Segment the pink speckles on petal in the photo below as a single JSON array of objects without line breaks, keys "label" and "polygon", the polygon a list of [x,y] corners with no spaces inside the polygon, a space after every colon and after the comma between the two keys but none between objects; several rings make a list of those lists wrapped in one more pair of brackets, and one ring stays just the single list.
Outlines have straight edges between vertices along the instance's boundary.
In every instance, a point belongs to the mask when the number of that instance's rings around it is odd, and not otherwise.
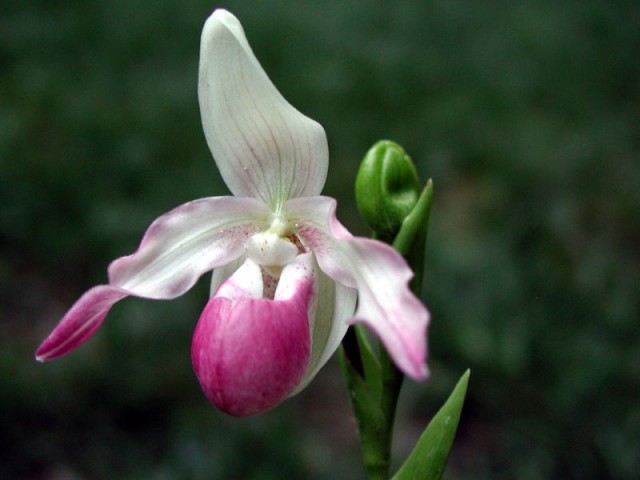
[{"label": "pink speckles on petal", "polygon": [[352,237],[335,217],[335,200],[325,197],[309,197],[289,200],[285,205],[285,211],[298,225],[297,233],[302,240],[314,253],[320,267],[328,276],[345,286],[356,288],[358,292],[358,307],[352,320],[367,324],[378,335],[397,365],[403,372],[417,380],[424,380],[428,373],[426,365],[426,331],[430,315],[422,303],[412,292],[407,285],[413,274],[403,257],[389,245],[371,239]]},{"label": "pink speckles on petal", "polygon": [[203,273],[231,262],[243,254],[245,240],[266,225],[272,214],[265,204],[255,199],[230,197],[209,197],[186,203],[163,215],[154,221],[145,234],[138,249],[134,254],[115,260],[109,267],[110,284],[128,290],[134,295],[157,299],[174,298],[186,292]]},{"label": "pink speckles on petal", "polygon": [[254,415],[269,409],[283,401],[300,382],[309,364],[311,349],[309,322],[307,312],[314,292],[313,277],[297,273],[291,278],[296,284],[295,292],[288,291],[283,300],[258,299],[249,297],[231,299],[216,295],[209,302],[202,313],[194,334],[192,348],[192,360],[195,372],[207,398],[220,409],[231,415],[238,416]]}]

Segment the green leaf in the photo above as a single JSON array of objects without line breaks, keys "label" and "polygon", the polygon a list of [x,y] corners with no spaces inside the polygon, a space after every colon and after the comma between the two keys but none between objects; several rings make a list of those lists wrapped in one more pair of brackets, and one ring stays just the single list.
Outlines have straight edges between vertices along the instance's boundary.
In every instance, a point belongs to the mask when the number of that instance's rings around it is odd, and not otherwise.
[{"label": "green leaf", "polygon": [[438,480],[442,478],[452,446],[466,394],[470,372],[468,369],[460,379],[447,401],[433,418],[422,435],[413,451],[392,480]]}]

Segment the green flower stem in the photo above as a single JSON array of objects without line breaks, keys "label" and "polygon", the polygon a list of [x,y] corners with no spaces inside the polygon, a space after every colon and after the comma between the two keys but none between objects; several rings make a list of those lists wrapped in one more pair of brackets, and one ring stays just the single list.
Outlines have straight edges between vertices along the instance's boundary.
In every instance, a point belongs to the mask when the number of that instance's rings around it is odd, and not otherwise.
[{"label": "green flower stem", "polygon": [[[370,480],[387,480],[389,476],[389,469],[391,465],[391,429],[393,424],[389,422],[382,409],[381,398],[384,387],[381,381],[381,368],[380,363],[374,375],[363,376],[359,374],[351,360],[356,351],[342,347],[340,351],[340,365],[347,384],[349,395],[358,426],[362,456],[367,475]],[[363,349],[369,349],[368,341],[361,325],[355,325],[349,329],[352,335],[357,338],[358,354],[363,355]],[[362,344],[363,338],[366,345]]]},{"label": "green flower stem", "polygon": [[[370,480],[388,480],[391,461],[391,448],[394,423],[397,403],[404,376],[397,368],[384,347],[379,344],[379,356],[375,355],[362,325],[355,325],[349,329],[340,352],[340,363],[346,381],[360,436],[364,464]],[[415,274],[410,287],[416,295],[421,296],[425,245],[427,236],[428,224],[433,192],[432,182],[428,181],[414,207],[404,220],[394,240],[387,234],[374,232],[374,237],[392,244],[395,249],[404,256]]]},{"label": "green flower stem", "polygon": [[[390,458],[388,425],[379,403],[381,388],[374,389],[367,383],[372,381],[372,377],[363,377],[356,371],[347,354],[353,354],[353,352],[341,347],[340,352],[340,363],[347,385],[360,436],[364,464],[370,480],[387,480],[389,476]],[[362,327],[358,325],[350,328],[353,333]]]}]

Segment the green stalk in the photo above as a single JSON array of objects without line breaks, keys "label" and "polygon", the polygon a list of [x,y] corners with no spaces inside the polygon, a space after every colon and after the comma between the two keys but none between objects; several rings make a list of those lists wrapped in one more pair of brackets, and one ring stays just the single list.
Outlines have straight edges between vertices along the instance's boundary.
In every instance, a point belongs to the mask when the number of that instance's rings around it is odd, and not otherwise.
[{"label": "green stalk", "polygon": [[[370,480],[388,480],[391,462],[391,449],[394,423],[397,403],[404,377],[395,365],[385,348],[380,343],[378,357],[375,356],[362,326],[357,324],[349,329],[340,352],[341,367],[346,380],[350,398],[358,426],[365,469]],[[428,181],[415,206],[404,220],[394,240],[387,235],[374,233],[375,238],[390,244],[403,255],[414,272],[411,288],[416,295],[420,296],[422,286],[424,255],[432,197],[432,182]]]}]

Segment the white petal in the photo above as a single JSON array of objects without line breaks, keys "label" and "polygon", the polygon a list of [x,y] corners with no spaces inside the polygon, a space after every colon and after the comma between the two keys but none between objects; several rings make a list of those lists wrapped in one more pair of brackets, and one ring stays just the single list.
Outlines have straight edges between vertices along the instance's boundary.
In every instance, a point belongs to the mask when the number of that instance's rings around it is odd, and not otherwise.
[{"label": "white petal", "polygon": [[327,362],[339,346],[349,325],[347,320],[353,317],[356,305],[357,293],[355,289],[345,287],[329,278],[324,272],[319,271],[317,276],[318,280],[317,309],[313,325],[312,338],[312,355],[308,369],[302,381],[290,395],[295,395],[304,389],[313,379],[319,371]]},{"label": "white petal", "polygon": [[203,273],[233,261],[244,253],[244,243],[251,235],[268,226],[271,213],[264,203],[253,199],[228,197],[210,197],[187,203],[158,218],[147,230],[137,251],[132,255],[115,260],[109,267],[110,284],[126,290],[137,296],[160,299],[175,298],[188,290]]},{"label": "white petal", "polygon": [[413,273],[400,254],[388,245],[371,239],[351,237],[335,217],[335,200],[325,197],[291,199],[284,207],[284,213],[299,226],[297,234],[314,253],[322,270],[332,278],[346,286],[354,286],[358,291],[358,307],[352,320],[365,323],[376,332],[398,367],[408,375],[419,380],[426,378],[428,371],[426,365],[426,330],[429,320],[429,314],[423,304],[407,287]]},{"label": "white petal", "polygon": [[234,195],[259,198],[276,210],[289,198],[319,194],[325,182],[328,164],[328,149],[324,130],[319,124],[300,113],[285,100],[269,79],[252,52],[239,22],[231,13],[217,9],[207,21],[202,32],[198,91],[203,127],[207,142],[225,182]]}]

